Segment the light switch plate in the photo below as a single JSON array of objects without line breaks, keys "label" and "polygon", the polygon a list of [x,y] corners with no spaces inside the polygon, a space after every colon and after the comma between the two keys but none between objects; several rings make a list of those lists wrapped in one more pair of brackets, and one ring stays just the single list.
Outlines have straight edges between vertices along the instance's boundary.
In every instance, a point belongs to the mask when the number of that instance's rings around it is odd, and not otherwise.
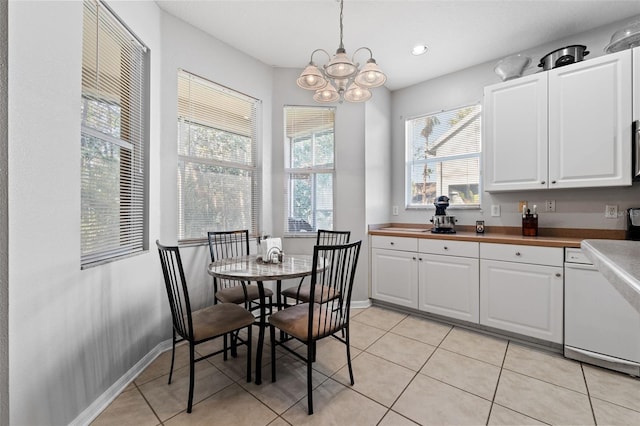
[{"label": "light switch plate", "polygon": [[500,205],[491,205],[491,216],[494,217],[499,217],[501,214],[500,210]]}]

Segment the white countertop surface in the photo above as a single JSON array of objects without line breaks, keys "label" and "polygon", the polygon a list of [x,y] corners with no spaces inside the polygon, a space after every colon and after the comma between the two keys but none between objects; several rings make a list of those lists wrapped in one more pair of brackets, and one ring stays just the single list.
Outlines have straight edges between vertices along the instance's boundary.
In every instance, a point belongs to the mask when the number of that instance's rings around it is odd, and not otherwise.
[{"label": "white countertop surface", "polygon": [[612,284],[629,303],[640,313],[640,241],[618,240],[582,240],[581,247],[586,256],[592,261],[594,265]]}]

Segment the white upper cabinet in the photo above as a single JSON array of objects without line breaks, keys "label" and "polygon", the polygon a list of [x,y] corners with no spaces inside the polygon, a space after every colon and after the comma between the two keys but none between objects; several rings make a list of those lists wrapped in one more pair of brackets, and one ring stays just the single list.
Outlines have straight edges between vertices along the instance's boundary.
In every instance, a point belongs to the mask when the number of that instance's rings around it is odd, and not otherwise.
[{"label": "white upper cabinet", "polygon": [[550,187],[567,188],[631,185],[631,135],[632,113],[632,71],[631,50],[604,56],[570,66],[549,70],[549,173]]},{"label": "white upper cabinet", "polygon": [[485,88],[484,176],[485,190],[490,191],[611,186],[631,185],[632,55],[630,50],[620,52],[535,74]]},{"label": "white upper cabinet", "polygon": [[546,187],[547,174],[548,122],[547,73],[539,73],[496,85],[485,87],[484,92],[484,175],[484,186],[487,191],[535,189]]}]

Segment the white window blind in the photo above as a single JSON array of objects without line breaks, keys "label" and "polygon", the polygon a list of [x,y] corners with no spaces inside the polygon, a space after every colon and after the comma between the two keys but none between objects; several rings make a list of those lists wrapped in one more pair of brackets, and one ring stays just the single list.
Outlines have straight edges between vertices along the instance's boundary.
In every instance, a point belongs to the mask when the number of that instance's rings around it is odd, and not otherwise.
[{"label": "white window blind", "polygon": [[335,108],[290,106],[284,108],[285,124],[285,213],[285,234],[293,234],[315,232],[319,229],[333,229],[334,221],[334,134]]},{"label": "white window blind", "polygon": [[82,79],[81,125],[81,266],[86,267],[148,249],[147,234],[147,208],[145,147],[147,143],[146,125],[148,121],[147,114],[147,49],[119,20],[102,2],[94,0],[84,0]]},{"label": "white window blind", "polygon": [[478,104],[418,117],[405,121],[405,127],[407,160],[406,164],[407,184],[406,203],[407,207],[432,207],[438,196],[445,195],[449,197],[451,206],[479,207],[480,201],[481,106]]},{"label": "white window blind", "polygon": [[257,139],[258,100],[221,86],[180,69],[178,73],[178,159],[179,241],[206,238],[208,231],[247,229],[254,235],[258,233],[259,213],[259,174],[256,161]]}]

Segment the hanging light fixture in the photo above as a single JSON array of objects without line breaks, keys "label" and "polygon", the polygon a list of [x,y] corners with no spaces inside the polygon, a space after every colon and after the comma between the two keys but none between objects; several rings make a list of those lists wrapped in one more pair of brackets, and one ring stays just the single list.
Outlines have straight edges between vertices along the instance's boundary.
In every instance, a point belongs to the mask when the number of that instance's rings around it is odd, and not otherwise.
[{"label": "hanging light fixture", "polygon": [[[379,68],[370,49],[366,47],[361,47],[357,49],[351,59],[347,56],[343,43],[343,0],[340,0],[340,44],[333,58],[325,49],[317,49],[312,52],[310,61],[297,80],[298,86],[304,89],[316,91],[313,98],[318,103],[329,103],[344,99],[350,102],[364,102],[372,97],[370,89],[383,85],[386,80],[386,76]],[[369,58],[361,70],[359,64],[354,62],[355,54],[362,50],[369,51]],[[330,60],[320,68],[313,62],[313,57],[318,52],[324,52]]]}]

